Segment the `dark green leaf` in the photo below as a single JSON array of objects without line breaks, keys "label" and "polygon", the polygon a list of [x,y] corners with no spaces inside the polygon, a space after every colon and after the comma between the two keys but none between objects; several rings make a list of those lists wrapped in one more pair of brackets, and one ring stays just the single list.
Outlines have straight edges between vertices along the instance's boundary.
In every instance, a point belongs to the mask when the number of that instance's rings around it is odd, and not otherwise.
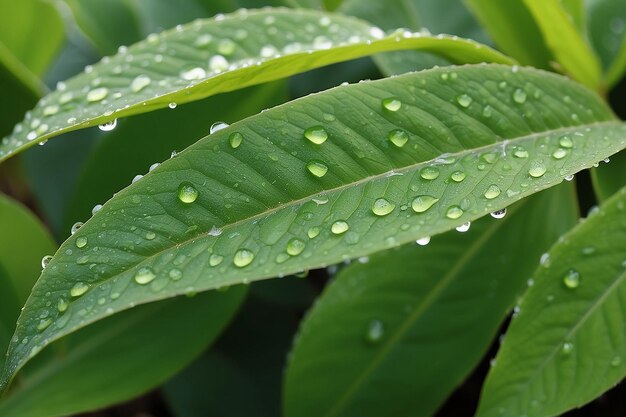
[{"label": "dark green leaf", "polygon": [[511,207],[505,219],[481,219],[466,233],[449,233],[435,239],[425,249],[411,245],[374,255],[364,264],[353,264],[342,271],[325,291],[305,320],[297,338],[286,375],[284,408],[286,416],[404,416],[409,414],[415,417],[432,415],[450,393],[466,376],[485,353],[507,312],[524,288],[541,254],[575,223],[577,217],[573,186],[562,186],[522,201]]},{"label": "dark green leaf", "polygon": [[612,156],[608,164],[603,164],[592,170],[592,178],[595,194],[599,201],[603,201],[607,199],[624,186],[626,185],[626,152],[621,152]]},{"label": "dark green leaf", "polygon": [[509,329],[485,384],[477,417],[508,417],[524,415],[531,417],[555,416],[591,401],[623,379],[626,374],[626,315],[624,304],[626,293],[626,189],[622,189],[596,212],[566,235],[542,258],[542,264],[534,274],[535,284],[526,294],[520,303],[518,312]]},{"label": "dark green leaf", "polygon": [[[430,70],[372,82],[343,86],[280,106],[214,132],[117,194],[71,238],[63,244],[35,287],[17,326],[17,339],[28,337],[28,343],[10,346],[9,362],[1,381],[4,387],[25,362],[48,343],[104,317],[107,310],[120,311],[136,305],[184,293],[288,274],[367,254],[452,229],[558,183],[566,177],[626,147],[626,129],[595,94],[565,78],[540,71],[497,65],[471,65]],[[45,304],[62,296],[73,301],[64,315]],[[42,324],[40,317],[45,311],[53,321]],[[108,296],[103,306],[96,303],[105,291]]]},{"label": "dark green leaf", "polygon": [[626,68],[626,2],[619,0],[594,0],[586,2],[588,18],[589,36],[592,44],[604,68],[605,74],[605,82],[607,89],[616,84],[622,77]]},{"label": "dark green leaf", "polygon": [[386,36],[381,29],[354,18],[303,10],[272,9],[259,11],[243,11],[211,20],[197,21],[179,29],[153,36],[86,70],[40,101],[36,108],[16,127],[12,136],[4,138],[0,144],[0,161],[37,143],[65,132],[112,121],[117,118],[164,108],[173,103],[186,103],[219,93],[282,78],[314,68],[388,50],[413,49],[435,52],[454,62],[493,62],[511,64],[512,60],[487,47],[472,41],[446,36],[429,37],[402,31]]}]

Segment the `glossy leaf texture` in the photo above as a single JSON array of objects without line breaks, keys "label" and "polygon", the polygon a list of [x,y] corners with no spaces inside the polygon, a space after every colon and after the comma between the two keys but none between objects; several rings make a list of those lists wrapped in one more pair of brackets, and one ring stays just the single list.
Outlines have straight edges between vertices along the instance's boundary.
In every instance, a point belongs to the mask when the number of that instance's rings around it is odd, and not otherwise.
[{"label": "glossy leaf texture", "polygon": [[91,410],[133,398],[164,382],[196,358],[217,337],[233,316],[244,298],[246,288],[241,287],[231,289],[225,293],[213,292],[199,295],[193,298],[182,297],[142,306],[108,318],[69,336],[47,348],[44,357],[30,363],[20,375],[19,381],[5,398],[0,401],[0,414],[4,417],[46,417],[68,415]]},{"label": "glossy leaf texture", "polygon": [[623,76],[626,70],[626,3],[619,0],[592,0],[585,2],[587,10],[588,18],[588,28],[589,38],[602,64],[605,74],[605,86],[608,89],[618,83]]},{"label": "glossy leaf texture", "polygon": [[626,328],[624,300],[626,296],[626,189],[623,189],[569,233],[544,256],[542,264],[534,274],[535,284],[524,296],[519,306],[519,313],[510,326],[484,387],[477,417],[497,416],[504,417],[524,415],[531,417],[555,416],[592,400],[623,379],[626,374]]},{"label": "glossy leaf texture", "polygon": [[573,78],[593,89],[600,90],[602,82],[602,73],[599,61],[583,33],[579,32],[575,22],[561,2],[557,0],[524,0],[541,31],[547,45],[551,50],[562,70]]},{"label": "glossy leaf texture", "polygon": [[479,43],[443,35],[433,37],[401,30],[388,35],[378,28],[354,18],[306,10],[271,9],[259,11],[242,11],[226,16],[219,15],[211,20],[200,20],[174,30],[148,36],[146,40],[127,48],[123,47],[115,57],[105,58],[98,64],[86,67],[85,72],[61,84],[57,90],[41,100],[33,111],[27,113],[24,121],[16,126],[12,135],[4,138],[0,144],[0,161],[41,141],[65,132],[112,121],[118,118],[197,100],[208,96],[274,80],[326,65],[389,50],[414,49],[436,52],[456,63],[490,62],[512,64],[511,59]]},{"label": "glossy leaf texture", "polygon": [[484,218],[474,223],[465,233],[451,232],[435,238],[425,248],[412,244],[377,254],[345,268],[326,289],[304,321],[293,348],[286,374],[284,407],[286,416],[403,416],[409,413],[415,417],[432,415],[485,354],[507,312],[524,289],[540,255],[576,222],[577,215],[573,187],[568,183],[516,203],[502,219]]},{"label": "glossy leaf texture", "polygon": [[[213,126],[213,133],[164,163],[108,201],[79,231],[63,244],[38,281],[20,319],[16,333],[16,341],[28,336],[28,343],[12,344],[2,383],[4,387],[22,364],[53,340],[97,320],[107,314],[166,297],[292,273],[367,254],[449,230],[555,184],[626,146],[625,128],[594,93],[562,77],[540,71],[497,65],[477,65],[444,68],[340,87],[294,101],[233,124]],[[45,305],[62,298],[71,302],[63,314]],[[109,296],[102,306],[95,302],[105,291]],[[51,320],[42,323],[39,317],[45,312]]]},{"label": "glossy leaf texture", "polygon": [[551,63],[554,59],[543,38],[541,31],[530,12],[522,0],[507,1],[497,0],[464,0],[469,8],[488,32],[498,47],[516,59],[522,64],[544,69],[551,69]]}]

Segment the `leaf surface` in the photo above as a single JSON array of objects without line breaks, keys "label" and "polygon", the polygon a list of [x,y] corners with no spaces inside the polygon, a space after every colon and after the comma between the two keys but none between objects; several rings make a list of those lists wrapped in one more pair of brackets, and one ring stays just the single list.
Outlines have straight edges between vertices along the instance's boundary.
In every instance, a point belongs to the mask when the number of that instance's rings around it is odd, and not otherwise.
[{"label": "leaf surface", "polygon": [[592,170],[592,181],[596,197],[601,202],[607,199],[626,185],[626,152],[621,152],[608,159],[606,164],[602,163],[597,167]]},{"label": "leaf surface", "polygon": [[[503,208],[531,194],[554,185],[566,177],[626,147],[626,128],[594,93],[562,77],[540,71],[497,65],[477,65],[442,68],[371,82],[343,86],[294,101],[220,129],[164,163],[108,201],[80,230],[63,244],[36,284],[19,322],[16,337],[21,340],[28,335],[28,343],[12,344],[2,382],[4,387],[21,366],[49,342],[104,317],[107,310],[120,311],[131,306],[181,294],[293,273],[390,248],[422,237],[434,235]],[[61,298],[72,302],[63,314],[45,305]],[[95,303],[104,293],[109,295],[103,306]],[[40,322],[44,310],[53,321]]]},{"label": "leaf surface", "polygon": [[588,18],[588,29],[590,41],[603,66],[605,74],[605,84],[608,89],[618,83],[623,76],[626,69],[626,3],[620,0],[593,0],[586,3]]},{"label": "leaf surface", "polygon": [[[514,204],[503,219],[484,218],[478,221],[465,233],[451,232],[435,238],[424,248],[411,244],[373,255],[365,264],[355,263],[341,271],[327,288],[301,326],[286,373],[284,406],[286,416],[403,416],[409,409],[414,417],[432,415],[456,386],[462,381],[485,353],[506,314],[525,287],[540,255],[577,221],[573,186],[565,184]],[[524,251],[524,260],[518,256]]]},{"label": "leaf surface", "polygon": [[512,64],[511,59],[485,46],[472,41],[444,35],[434,37],[403,31],[387,35],[380,29],[357,19],[313,11],[281,9],[271,9],[260,11],[243,11],[209,20],[199,20],[183,27],[152,36],[91,67],[87,67],[85,72],[60,85],[60,89],[43,98],[32,112],[27,113],[24,121],[16,126],[12,135],[4,138],[0,144],[0,160],[61,133],[109,122],[117,118],[164,108],[173,103],[180,104],[204,98],[208,96],[274,80],[326,65],[390,50],[415,49],[435,52],[456,63],[494,62]]},{"label": "leaf surface", "polygon": [[534,275],[535,285],[526,293],[519,306],[519,314],[512,322],[485,383],[477,417],[497,416],[504,417],[524,415],[531,417],[555,416],[591,401],[623,379],[626,374],[626,326],[624,302],[626,294],[626,189],[622,189],[596,212],[576,227],[551,249]]}]

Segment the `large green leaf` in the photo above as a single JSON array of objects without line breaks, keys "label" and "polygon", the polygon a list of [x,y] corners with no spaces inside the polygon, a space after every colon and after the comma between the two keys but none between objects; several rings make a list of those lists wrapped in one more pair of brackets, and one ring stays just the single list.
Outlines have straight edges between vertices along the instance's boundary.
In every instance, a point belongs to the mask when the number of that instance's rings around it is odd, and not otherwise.
[{"label": "large green leaf", "polygon": [[589,16],[588,21],[590,40],[605,70],[605,82],[607,89],[616,84],[622,77],[626,68],[626,2],[619,0],[590,0],[586,2],[587,12]]},{"label": "large green leaf", "polygon": [[[60,248],[34,288],[17,326],[16,338],[29,342],[10,345],[8,364],[0,382],[5,387],[14,373],[31,357],[51,341],[114,312],[173,295],[287,274],[374,252],[454,228],[553,185],[570,175],[626,147],[625,125],[615,120],[608,107],[592,92],[564,78],[541,71],[497,65],[472,65],[435,69],[377,81],[342,86],[283,105],[218,130],[160,166],[112,198]],[[63,314],[46,304],[61,298],[72,301]],[[105,287],[108,297],[103,305],[95,303]]]},{"label": "large green leaf", "polygon": [[[559,0],[524,0],[535,19],[544,37],[545,41],[564,72],[568,74],[573,78],[594,89],[601,89],[601,69],[600,64],[594,52],[587,41],[583,33],[576,27],[576,23],[568,13]],[[534,44],[528,43],[527,48],[533,48]]]},{"label": "large green leaf", "polygon": [[551,68],[552,54],[545,44],[540,29],[522,0],[503,1],[499,0],[464,0],[480,22],[487,30],[491,37],[500,48],[523,64],[545,69]]},{"label": "large green leaf", "polygon": [[56,347],[54,354],[43,361],[34,361],[26,367],[19,382],[6,398],[0,401],[0,414],[4,417],[47,417],[68,415],[101,407],[132,398],[162,383],[198,356],[216,337],[230,320],[244,297],[245,288],[241,287],[224,293],[212,292],[191,299],[179,298],[143,306],[109,318],[69,336],[50,348]]},{"label": "large green leaf", "polygon": [[28,113],[24,121],[16,126],[12,136],[4,138],[0,146],[0,160],[58,134],[114,120],[121,117],[167,107],[171,103],[185,103],[223,92],[230,91],[284,77],[332,63],[389,50],[414,49],[437,52],[454,62],[469,63],[481,62],[512,63],[510,59],[491,49],[475,42],[442,35],[434,37],[402,31],[386,36],[381,30],[357,19],[305,10],[271,9],[251,12],[244,11],[210,20],[197,21],[179,29],[153,36],[92,67],[88,67],[84,73],[71,79],[58,90],[41,100],[33,111]]},{"label": "large green leaf", "polygon": [[526,415],[530,417],[556,416],[571,408],[578,407],[592,400],[624,378],[626,374],[626,344],[624,299],[626,294],[626,188],[569,233],[544,256],[542,264],[534,274],[535,284],[526,294],[519,305],[519,310],[508,331],[485,384],[477,416],[482,417],[496,416],[503,417]]},{"label": "large green leaf", "polygon": [[567,184],[523,200],[511,207],[505,219],[481,219],[466,233],[451,232],[435,239],[425,248],[409,245],[372,256],[366,264],[357,263],[343,270],[326,290],[307,317],[296,340],[286,375],[284,408],[286,416],[406,416],[430,416],[484,355],[508,310],[525,287],[540,255],[576,222],[577,214],[573,187]]}]

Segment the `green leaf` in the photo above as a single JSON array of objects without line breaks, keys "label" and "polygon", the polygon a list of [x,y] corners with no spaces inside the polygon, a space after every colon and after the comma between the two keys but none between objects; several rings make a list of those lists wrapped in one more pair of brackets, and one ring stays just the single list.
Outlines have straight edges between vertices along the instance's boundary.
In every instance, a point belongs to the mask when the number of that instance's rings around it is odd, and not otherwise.
[{"label": "green leaf", "polygon": [[626,185],[626,152],[621,152],[610,157],[610,161],[608,164],[604,164],[592,170],[592,181],[596,197],[599,201],[603,201],[607,199]]},{"label": "green leaf", "polygon": [[544,69],[550,69],[553,58],[543,39],[543,34],[522,0],[507,1],[497,0],[465,0],[468,7],[474,13],[481,24],[485,27],[497,46],[516,59],[522,64]]},{"label": "green leaf", "polygon": [[588,18],[589,34],[591,43],[601,62],[605,72],[605,82],[607,89],[617,84],[622,77],[626,68],[626,3],[620,0],[594,0],[586,2]]},{"label": "green leaf", "polygon": [[561,0],[560,4],[572,21],[577,30],[582,36],[586,36],[586,24],[585,5],[583,0]]},{"label": "green leaf", "polygon": [[[600,64],[594,52],[587,41],[579,31],[574,22],[559,0],[523,0],[534,17],[542,33],[546,43],[564,72],[568,74],[573,78],[590,87],[597,90],[601,88],[601,71]],[[526,47],[531,48],[532,43],[528,43]]]},{"label": "green leaf", "polygon": [[211,292],[191,299],[179,298],[143,306],[109,318],[69,336],[51,347],[57,347],[55,355],[43,362],[33,362],[31,366],[26,367],[18,385],[0,403],[0,414],[4,417],[44,417],[66,415],[95,409],[132,398],[162,383],[198,356],[217,336],[233,316],[245,295],[245,288],[241,287],[223,293]]},{"label": "green leaf", "polygon": [[[71,79],[58,90],[41,100],[35,109],[27,115],[23,123],[16,126],[13,135],[3,139],[0,145],[0,161],[37,143],[65,132],[112,121],[117,118],[164,108],[171,103],[185,103],[217,94],[277,79],[329,64],[389,50],[417,49],[439,53],[454,62],[481,62],[512,63],[511,59],[487,47],[472,41],[446,36],[429,37],[402,31],[387,36],[379,29],[357,19],[305,10],[272,9],[262,11],[240,12],[211,20],[197,21],[182,28],[156,35],[111,58],[107,58],[84,73]],[[247,29],[242,31],[242,23]]]},{"label": "green leaf", "polygon": [[504,219],[480,219],[465,233],[449,233],[434,239],[425,249],[411,245],[374,255],[364,264],[354,264],[341,271],[329,286],[304,321],[294,347],[286,374],[284,407],[286,416],[403,416],[410,410],[412,416],[431,416],[451,392],[467,375],[485,353],[507,312],[523,289],[541,254],[577,221],[574,188],[567,184],[524,200],[512,206]]},{"label": "green leaf", "polygon": [[[218,130],[160,166],[109,200],[76,234],[63,244],[36,284],[17,327],[17,339],[29,338],[27,344],[13,344],[1,383],[5,387],[15,372],[34,354],[50,342],[103,317],[109,309],[117,311],[173,295],[288,274],[389,248],[422,237],[437,234],[505,207],[533,193],[557,184],[568,176],[626,147],[626,128],[594,93],[560,76],[531,69],[481,64],[436,69],[370,82],[342,86],[280,106]],[[46,306],[47,293],[73,300],[64,315]],[[45,312],[54,321],[43,327],[39,316]],[[104,305],[97,305],[103,289],[109,296]]]},{"label": "green leaf", "polygon": [[535,285],[526,293],[519,306],[519,313],[510,326],[485,384],[477,416],[554,416],[591,401],[623,379],[626,374],[626,347],[624,299],[626,295],[626,188],[606,202],[601,209],[576,227],[551,249],[534,275]]}]

